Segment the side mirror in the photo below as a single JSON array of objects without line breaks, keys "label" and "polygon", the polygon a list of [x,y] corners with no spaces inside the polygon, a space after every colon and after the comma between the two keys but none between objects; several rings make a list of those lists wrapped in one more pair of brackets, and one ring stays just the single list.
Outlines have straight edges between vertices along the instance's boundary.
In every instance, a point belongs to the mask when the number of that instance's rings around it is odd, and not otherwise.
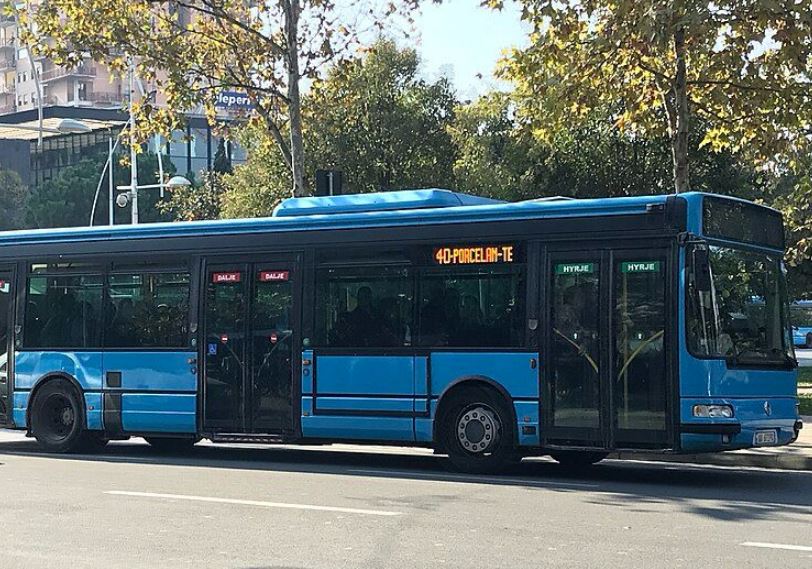
[{"label": "side mirror", "polygon": [[693,251],[693,269],[697,290],[705,292],[710,291],[712,287],[711,276],[709,253],[707,249],[703,248],[695,248]]}]

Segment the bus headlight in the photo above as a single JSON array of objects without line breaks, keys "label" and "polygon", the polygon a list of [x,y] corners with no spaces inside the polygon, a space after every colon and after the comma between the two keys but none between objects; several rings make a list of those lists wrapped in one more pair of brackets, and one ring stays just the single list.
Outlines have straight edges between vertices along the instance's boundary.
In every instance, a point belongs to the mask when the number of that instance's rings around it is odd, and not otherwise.
[{"label": "bus headlight", "polygon": [[726,405],[711,405],[699,404],[693,406],[692,411],[694,417],[711,418],[717,418],[721,417],[726,418],[731,418],[735,415],[732,406]]}]

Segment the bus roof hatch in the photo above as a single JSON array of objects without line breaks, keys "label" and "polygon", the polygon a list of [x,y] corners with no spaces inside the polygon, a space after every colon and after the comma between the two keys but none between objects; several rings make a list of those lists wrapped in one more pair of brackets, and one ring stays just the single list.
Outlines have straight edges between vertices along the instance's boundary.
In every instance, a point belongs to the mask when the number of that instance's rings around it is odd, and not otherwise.
[{"label": "bus roof hatch", "polygon": [[417,189],[384,192],[317,197],[289,198],[280,203],[273,211],[273,217],[286,217],[345,213],[374,212],[392,210],[422,209],[501,204],[505,201],[464,194],[442,189]]}]

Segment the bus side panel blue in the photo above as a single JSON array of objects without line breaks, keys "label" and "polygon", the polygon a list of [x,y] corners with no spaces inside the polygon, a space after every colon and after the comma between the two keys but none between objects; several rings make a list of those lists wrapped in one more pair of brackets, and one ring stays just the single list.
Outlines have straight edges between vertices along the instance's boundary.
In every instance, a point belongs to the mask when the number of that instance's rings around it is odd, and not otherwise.
[{"label": "bus side panel blue", "polygon": [[30,392],[26,391],[22,392],[15,392],[13,395],[13,419],[14,423],[17,428],[24,428],[26,425],[26,411]]},{"label": "bus side panel blue", "polygon": [[58,372],[64,373],[76,379],[82,388],[88,390],[98,390],[102,389],[103,365],[103,356],[101,352],[52,352],[27,351],[15,353],[15,367],[14,384],[16,389],[32,389],[38,380],[49,373]]},{"label": "bus side panel blue", "polygon": [[164,391],[182,391],[197,392],[197,374],[191,370],[197,366],[189,361],[196,358],[196,352],[178,352],[106,352],[104,356],[104,366],[106,371],[116,371],[121,372],[121,391],[137,390]]},{"label": "bus side panel blue", "polygon": [[[515,411],[517,419],[517,438],[519,446],[537,446],[540,444],[539,433],[539,405],[537,401],[522,401],[514,403]],[[523,427],[532,427],[532,434],[523,434]]]},{"label": "bus side panel blue", "polygon": [[680,393],[682,397],[765,397],[769,396],[794,397],[796,392],[797,371],[782,370],[728,369],[725,361],[716,359],[698,359],[687,353],[682,342],[680,365]]},{"label": "bus side panel blue", "polygon": [[103,420],[102,397],[102,393],[85,393],[84,395],[86,412],[86,427],[91,430],[99,430],[103,429]]},{"label": "bus side panel blue", "polygon": [[318,397],[317,402],[318,413],[329,413],[333,411],[369,412],[371,415],[381,411],[386,412],[394,412],[411,413],[413,410],[414,403],[412,398],[378,398],[356,397]]},{"label": "bus side panel blue", "polygon": [[391,395],[414,396],[414,356],[385,356],[317,355],[315,362],[315,394],[372,396],[377,395]]},{"label": "bus side panel blue", "polygon": [[126,394],[122,394],[122,426],[125,431],[141,432],[196,433],[196,396],[192,394],[188,395],[178,394]]},{"label": "bus side panel blue", "polygon": [[[414,358],[414,393],[416,397],[425,396],[429,396],[428,387],[428,358],[419,356]],[[417,410],[425,410],[425,404],[421,407],[416,407]]]},{"label": "bus side panel blue", "polygon": [[452,383],[460,378],[472,376],[483,376],[491,379],[502,385],[512,397],[531,398],[538,398],[539,390],[539,380],[538,369],[531,368],[531,359],[538,361],[538,353],[480,352],[440,352],[431,354],[431,387],[433,396],[439,396]]},{"label": "bus side panel blue", "polygon": [[415,418],[415,440],[421,442],[433,442],[433,434],[434,420],[436,413],[438,402],[437,398],[430,401],[430,415],[428,418],[422,417]]},{"label": "bus side panel blue", "polygon": [[413,441],[413,418],[407,417],[332,416],[328,415],[302,416],[302,432],[305,437],[335,439],[377,440],[394,441]]}]

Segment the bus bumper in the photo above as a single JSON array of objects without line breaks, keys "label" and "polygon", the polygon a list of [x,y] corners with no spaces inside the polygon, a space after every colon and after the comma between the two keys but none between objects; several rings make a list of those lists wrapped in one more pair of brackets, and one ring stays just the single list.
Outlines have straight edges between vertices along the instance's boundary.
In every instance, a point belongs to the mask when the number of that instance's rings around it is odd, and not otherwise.
[{"label": "bus bumper", "polygon": [[[686,453],[744,449],[759,447],[772,447],[790,444],[797,439],[802,423],[797,415],[796,398],[791,397],[760,399],[682,399],[682,421],[680,425],[680,435],[681,451]],[[734,414],[733,418],[697,418],[692,416],[692,407],[697,404],[719,404],[733,406]]]}]

